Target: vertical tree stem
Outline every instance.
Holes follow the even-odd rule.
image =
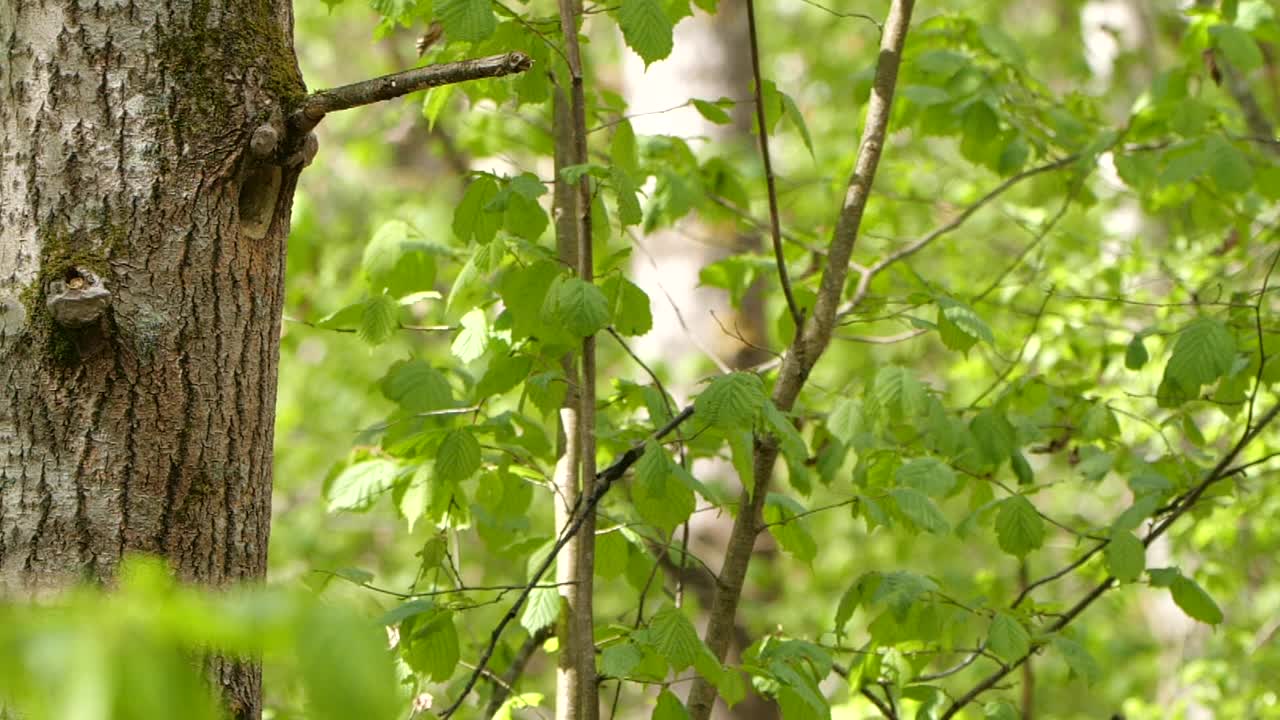
[[[591,515],[585,518],[572,555],[575,568],[569,639],[574,645],[577,687],[575,720],[596,720],[599,714],[598,691],[595,674],[593,596],[595,518],[593,509],[585,505],[580,510]],[[581,0],[559,0],[561,27],[571,84],[569,102],[571,150],[570,159],[573,164],[584,164],[588,161],[587,148],[586,107],[582,63],[577,24],[582,11]],[[595,337],[589,336],[583,339],[579,384],[579,435],[581,496],[592,497],[595,491],[596,474],[595,427],[596,382]],[[585,173],[577,183],[576,211],[577,270],[580,280],[593,282],[593,258],[590,179]],[[557,175],[558,184],[564,179]]]
[[[812,319],[797,335],[781,366],[771,399],[780,410],[790,411],[815,364],[828,345],[848,272],[848,266],[885,142],[897,77],[915,0],[894,0],[884,23],[876,72],[858,155],[829,248]],[[772,439],[761,435],[755,440],[752,483],[742,494],[742,507],[734,521],[705,636],[706,643],[717,658],[725,658],[755,539],[761,527],[760,516],[779,449]],[[688,703],[691,720],[708,720],[717,694],[713,686],[700,677],[695,681]]]

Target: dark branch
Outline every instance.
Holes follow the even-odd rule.
[[[524,72],[532,66],[532,59],[523,52],[516,51],[505,54],[425,66],[313,93],[304,100],[293,117],[293,126],[301,133],[310,132],[328,113],[392,99],[429,88],[479,79],[504,76]]]

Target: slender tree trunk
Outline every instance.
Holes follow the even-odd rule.
[[[288,132],[284,119],[305,93],[292,48],[292,8],[287,0],[93,0],[0,0],[0,591],[8,595],[42,593],[81,579],[107,583],[128,551],[165,556],[181,579],[215,585],[264,577],[269,530],[274,409],[286,236],[299,163],[283,160],[304,144]],[[237,718],[260,715],[260,676],[254,664],[211,658],[209,668]]]

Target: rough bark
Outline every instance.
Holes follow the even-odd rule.
[[[289,136],[284,120],[305,92],[292,50],[292,7],[286,0],[133,0],[129,2],[0,0],[0,594],[39,594],[81,579],[108,583],[126,552],[151,552],[166,558],[182,579],[216,586],[264,577],[269,527],[274,403],[286,236],[298,165],[283,160],[304,147],[303,138]],[[260,710],[260,676],[256,665],[214,658],[207,661],[235,716],[256,718]],[[90,281],[111,294],[78,328],[66,324],[53,293]]]

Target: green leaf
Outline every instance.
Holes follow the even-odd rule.
[[[398,510],[406,522],[408,530],[412,532],[417,522],[422,516],[426,510],[429,502],[430,484],[430,476],[429,465],[420,465],[415,471],[409,481],[397,484],[393,489],[393,499]]]
[[[1210,159],[1209,174],[1221,190],[1230,193],[1244,193],[1252,186],[1254,177],[1253,169],[1245,155],[1228,140],[1220,136],[1214,136],[1206,142],[1207,155]]]
[[[805,507],[791,497],[777,493],[769,493],[763,511],[763,519],[770,532],[784,550],[801,562],[812,563],[817,553],[817,543],[802,522],[795,519],[805,512]]]
[[[994,337],[989,327],[970,307],[952,299],[944,297],[937,300],[937,322],[939,333],[944,345],[950,349],[966,352],[975,344],[981,340],[989,344],[994,344]]]
[[[1020,720],[1021,715],[1012,704],[1006,701],[994,701],[986,703],[983,707],[983,716],[984,720]]]
[[[874,378],[871,389],[870,397],[877,411],[888,411],[893,421],[913,420],[927,409],[927,395],[923,386],[910,371],[899,366],[890,365],[881,369]]]
[[[640,224],[643,220],[643,212],[637,197],[637,192],[635,184],[628,172],[616,164],[611,170],[611,185],[617,201],[617,214],[619,224],[624,227]]]
[[[389,295],[380,294],[373,296],[366,300],[362,309],[358,333],[361,339],[370,345],[377,346],[387,341],[399,327],[399,304]]]
[[[487,209],[491,202],[498,196],[499,190],[497,181],[490,175],[481,175],[469,184],[453,216],[452,229],[455,236],[464,242],[488,243],[493,239],[502,223],[503,217],[502,213]],[[463,3],[468,0],[455,0]]]
[[[1027,655],[1031,649],[1031,638],[1027,631],[1017,619],[1005,612],[996,612],[991,622],[988,637],[988,648],[1007,663],[1013,662]]]
[[[445,32],[451,41],[480,42],[492,35],[498,24],[489,0],[436,0],[436,12],[444,27]]]
[[[1080,424],[1081,438],[1085,440],[1107,440],[1115,438],[1120,434],[1120,429],[1114,413],[1104,404],[1098,403],[1090,406],[1082,418]]]
[[[513,711],[519,709],[537,708],[544,699],[544,694],[535,692],[511,694],[494,713],[491,720],[514,720],[515,717]]]
[[[890,492],[899,509],[916,527],[933,534],[941,534],[949,532],[950,526],[948,522],[931,500],[925,495],[917,490],[910,488],[897,488]]]
[[[370,289],[375,293],[381,293],[384,289],[394,297],[401,297],[420,290],[428,290],[433,286],[436,272],[435,258],[426,251],[427,246],[408,224],[399,220],[392,220],[380,226],[366,247],[362,259],[362,267]]]
[[[696,110],[706,119],[714,124],[723,125],[730,124],[733,118],[722,108],[718,104],[698,99],[693,99],[692,103]]]
[[[1060,653],[1067,664],[1071,672],[1083,679],[1086,683],[1093,684],[1101,675],[1101,670],[1096,661],[1080,643],[1065,637],[1057,636],[1051,640],[1052,646]]]
[[[596,576],[601,579],[608,580],[617,577],[625,570],[629,552],[629,545],[621,531],[603,532],[596,536],[595,545],[594,570]]]
[[[1011,456],[1016,448],[1016,435],[1015,430],[1004,414],[993,409],[987,409],[979,413],[970,423],[970,429],[984,461],[993,466],[998,466]]]
[[[790,96],[783,92],[779,92],[782,105],[783,113],[790,123],[795,126],[799,133],[806,148],[809,152],[812,158],[816,157],[814,151],[813,142],[803,115],[795,102]]]
[[[695,415],[703,421],[727,430],[738,429],[751,430],[762,412],[766,399],[763,381],[756,374],[744,372],[734,372],[715,377],[695,400]]]
[[[998,542],[1002,550],[1014,556],[1021,557],[1042,546],[1045,536],[1044,522],[1030,501],[1022,495],[1014,495],[1000,502],[995,521]]]
[[[610,158],[616,167],[625,172],[632,182],[640,178],[639,158],[635,133],[630,121],[624,119],[615,126],[610,146]]]
[[[560,596],[555,587],[541,587],[531,590],[519,623],[531,634],[555,622],[560,612]]]
[[[655,650],[665,658],[674,672],[679,672],[693,665],[699,653],[703,652],[705,648],[698,636],[697,631],[680,610],[676,608],[667,608],[654,615],[648,626],[648,636]]]
[[[1150,584],[1154,587],[1171,587],[1174,582],[1181,574],[1177,568],[1149,568],[1147,572]]]
[[[434,131],[434,127],[441,113],[447,106],[457,86],[456,84],[451,84],[429,88],[424,98],[422,111],[424,118],[428,120],[428,131]]]
[[[1190,322],[1179,334],[1164,372],[1164,378],[1188,394],[1196,394],[1201,386],[1215,382],[1230,370],[1235,357],[1235,342],[1229,330],[1217,319],[1206,317],[1198,317]]]
[[[1243,29],[1234,25],[1224,24],[1218,24],[1209,28],[1209,35],[1217,48],[1221,50],[1223,54],[1235,70],[1242,73],[1248,73],[1262,66],[1264,60],[1261,50],[1251,35]]]
[[[1115,577],[1122,582],[1134,582],[1140,577],[1145,569],[1145,547],[1137,537],[1128,531],[1114,532],[1104,550],[1104,554],[1108,570]]]
[[[623,642],[605,648],[601,655],[601,674],[606,677],[623,678],[639,665],[643,657],[641,652],[632,642]]]
[[[853,398],[842,397],[837,400],[827,420],[827,427],[832,436],[848,447],[853,445],[856,437],[863,432],[863,406],[861,401]]]
[[[480,468],[481,460],[481,447],[469,428],[461,428],[450,431],[442,441],[437,452],[433,474],[444,482],[451,483],[458,483],[468,478]]]
[[[604,282],[603,291],[608,300],[614,329],[620,334],[626,336],[642,336],[652,328],[652,317],[649,297],[642,289],[619,274],[614,274]]]
[[[1019,485],[1031,485],[1034,481],[1034,472],[1029,463],[1021,452],[1015,451],[1011,456],[1011,466],[1017,478]]]
[[[1143,334],[1136,334],[1127,345],[1125,355],[1125,367],[1131,370],[1138,370],[1142,368],[1149,359],[1149,355],[1144,343]]]
[[[551,306],[551,316],[561,323],[565,329],[579,338],[592,335],[608,326],[610,319],[608,300],[598,286],[575,277],[564,278],[555,289],[555,296]]]
[[[436,682],[446,682],[457,667],[460,657],[459,639],[451,611],[439,609],[432,614],[417,617],[405,624],[405,628],[410,628],[410,639],[407,645],[407,659],[411,667]]]
[[[401,360],[392,365],[380,383],[380,389],[384,397],[398,404],[409,412],[426,412],[449,407],[453,405],[452,391],[447,379],[438,371],[422,359]]]
[[[451,352],[459,360],[464,363],[471,363],[483,355],[488,346],[489,334],[486,315],[483,309],[475,308],[465,314],[461,319],[461,329],[451,346]]]
[[[651,720],[686,720],[690,717],[686,709],[679,699],[668,690],[663,690],[659,695]]]
[[[1224,617],[1222,611],[1210,595],[1192,579],[1180,575],[1171,582],[1170,589],[1173,600],[1189,617],[1206,624],[1215,625],[1222,623]]]
[[[938,496],[946,495],[954,488],[956,481],[954,471],[947,465],[936,458],[926,457],[912,459],[899,467],[896,473],[897,482],[902,485],[919,490],[927,495]]]
[[[373,505],[381,495],[391,488],[399,471],[399,466],[393,461],[382,459],[373,459],[354,464],[343,470],[329,485],[326,491],[329,512],[344,510],[358,511],[367,509]]]
[[[618,13],[618,21],[625,43],[631,48],[644,60],[646,67],[653,62],[666,58],[673,50],[673,24],[657,0],[622,0]]]
[[[693,491],[685,484],[675,477],[674,464],[661,446],[653,442],[647,442],[644,454],[636,464],[635,472],[636,476],[632,488],[632,499],[642,519],[668,534],[689,518],[695,508],[696,502]]]

